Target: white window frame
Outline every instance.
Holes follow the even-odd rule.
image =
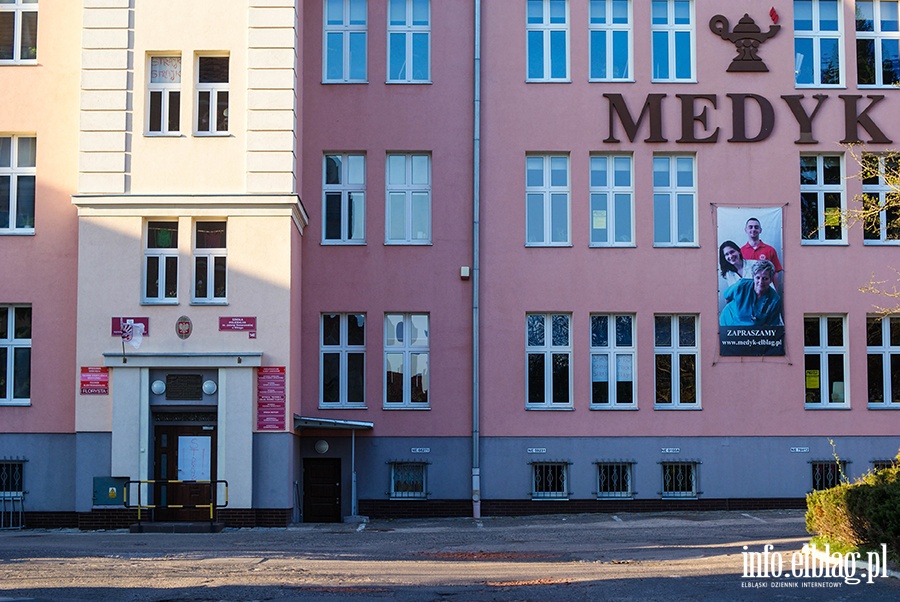
[[[869,315],[867,319],[867,363],[868,407],[872,409],[900,409],[900,317]],[[872,400],[872,378],[876,378],[881,395],[881,399]],[[870,363],[876,357],[881,365],[875,371]],[[873,335],[877,336],[877,340],[873,340]]]
[[[144,224],[144,250],[142,296],[142,303],[151,304],[178,304],[178,279],[179,259],[178,238],[179,222],[177,218],[171,219],[159,218],[161,219],[146,220]],[[150,234],[151,224],[167,224],[174,225],[175,235],[175,247],[150,247]],[[165,285],[170,268],[170,259],[174,259],[174,265],[176,289],[174,295],[168,295]],[[157,296],[147,295],[149,282],[155,278],[157,285]],[[157,258],[156,274],[152,273],[150,268],[151,258]]]
[[[794,0],[794,56],[795,88],[839,88],[844,87],[845,70],[845,53],[843,39],[843,21],[844,17],[842,0]],[[822,54],[822,43],[835,40],[838,51],[838,82],[823,83]],[[812,81],[798,81],[803,70],[803,55],[798,51],[797,44],[802,40],[811,40],[813,53],[813,60]],[[833,2],[837,3],[836,30],[821,29],[822,13],[822,4]],[[811,29],[799,29],[797,21],[799,3],[808,4],[811,8]]]
[[[386,192],[385,199],[385,244],[427,245],[432,243],[432,158],[430,154],[420,152],[416,153],[387,153],[385,171]],[[414,199],[424,196],[425,202],[424,208],[427,210],[426,231],[413,231],[415,210]],[[401,158],[403,159],[404,181],[400,182],[392,179],[391,171],[392,163]],[[392,236],[391,227],[396,214],[402,212],[403,216],[404,232],[402,236]],[[425,182],[419,176],[419,170],[414,167],[422,159],[426,160]],[[395,200],[402,196],[403,200],[402,211],[394,207]]]
[[[801,245],[847,245],[847,234],[844,222],[847,206],[845,186],[845,160],[843,154],[804,154],[800,156],[800,201]],[[807,225],[804,220],[805,208],[804,196],[811,198],[814,194],[816,201],[816,220],[813,229],[813,224]],[[836,181],[825,182],[825,160],[838,159],[840,172]],[[805,178],[803,164],[809,164],[810,160],[815,160],[816,170],[816,181],[812,182],[809,178]],[[826,200],[838,194],[841,202],[839,207],[826,207]],[[840,234],[839,238],[834,236],[835,222]]]
[[[858,0],[855,3],[855,7],[858,12],[861,5],[869,4],[872,8],[872,31],[860,30],[859,26],[861,19],[856,19],[856,38],[857,82],[858,88],[894,88],[897,81],[884,82],[884,71],[881,67],[884,63],[884,43],[889,42],[897,46],[897,50],[900,51],[900,29],[893,31],[882,29],[882,16],[885,11],[884,7],[893,5],[894,19],[900,19],[900,2],[896,0],[869,0],[865,3]],[[858,67],[860,55],[860,42],[871,42],[873,47],[873,59],[874,81],[870,83],[864,83],[860,81],[862,75]]]
[[[699,247],[698,230],[699,226],[697,180],[697,157],[692,155],[653,154],[653,195],[654,247]],[[677,169],[685,161],[691,161],[690,183],[679,182],[679,174],[686,173]],[[681,203],[688,199],[691,204],[691,214],[689,221],[683,220],[679,210]],[[666,210],[668,217],[668,232],[657,228],[657,220],[662,219],[661,212]],[[679,231],[686,226],[691,227],[691,239],[679,240]],[[657,182],[657,175],[666,173],[666,182]],[[666,161],[667,168],[665,172],[659,168]]]
[[[386,83],[420,84],[431,84],[431,66],[432,50],[431,27],[432,19],[431,0],[388,0],[387,15],[387,57],[386,64],[387,70]],[[427,73],[425,77],[415,77],[412,67],[413,65],[415,40],[422,35],[426,36],[428,57],[427,58]],[[391,41],[393,36],[402,36],[405,47],[405,56],[402,68],[403,76],[392,77],[394,66],[391,61]],[[427,4],[428,15],[427,24],[413,24],[414,4],[417,2],[423,2]],[[405,7],[405,17],[403,24],[392,24],[391,15],[393,3],[403,3]]]
[[[427,462],[401,461],[391,461],[391,486],[390,499],[418,500],[427,499],[428,495],[427,482]],[[410,484],[397,486],[402,483]]]
[[[552,313],[526,313],[525,329],[526,352],[525,357],[525,404],[527,409],[569,409],[573,408],[572,323],[572,313],[554,312]],[[564,357],[567,364],[566,377],[567,383],[565,400],[555,401],[553,397],[554,389],[554,360],[557,356]],[[543,357],[543,375],[544,383],[543,390],[534,392],[534,402],[529,382],[530,357]],[[557,340],[554,336],[554,322],[556,318],[564,318],[566,322],[566,340],[564,344],[557,344]],[[532,337],[529,331],[533,320],[536,328],[543,328],[543,338]]]
[[[195,220],[192,226],[193,255],[192,260],[192,304],[227,304],[228,277],[227,258],[227,235],[228,229],[226,220],[209,218],[211,219]],[[200,223],[220,223],[225,227],[226,247],[199,247],[197,243],[197,229]],[[206,275],[206,295],[200,297],[197,290],[198,274],[197,262],[198,258],[207,258]],[[215,276],[217,259],[222,259],[224,263],[225,283],[225,295],[215,295]]]
[[[569,30],[570,16],[569,0],[527,0],[526,7],[526,82],[570,82],[570,35]],[[557,37],[559,33],[563,33],[565,41],[564,74],[553,76],[554,68],[558,67],[558,61],[554,61],[552,46],[553,38]],[[540,74],[531,74],[531,61],[532,41],[540,37],[540,45],[542,56],[542,66]],[[563,21],[552,15],[552,6],[564,5],[565,12]],[[541,7],[541,17],[531,13],[539,3]]]
[[[805,387],[805,409],[849,409],[850,403],[849,347],[846,315],[831,314],[827,315],[807,314],[804,318],[804,365]],[[831,379],[831,367],[828,360],[829,356],[839,356],[842,360],[840,365],[844,380],[841,382],[843,390],[828,391],[828,384]],[[841,344],[832,344],[828,338],[828,329],[829,321],[839,321],[841,328]],[[813,320],[817,330],[818,344],[811,344],[807,338],[807,329],[812,327]],[[812,356],[817,357],[819,366],[818,375],[812,375],[807,361]],[[811,401],[811,391],[816,391],[819,401]]]
[[[361,153],[326,153],[323,159],[323,177],[322,244],[366,244],[366,155]],[[328,223],[329,219],[328,196],[340,194],[340,235],[336,238],[328,238]],[[336,159],[340,162],[338,182],[329,183],[329,160]],[[355,182],[353,174],[357,171],[361,171],[361,180]],[[361,215],[356,217],[355,212],[361,209]],[[361,202],[355,203],[358,198]]]
[[[634,469],[634,461],[596,461],[597,490],[597,499],[631,499],[635,496],[633,475]]]
[[[695,8],[693,0],[651,0],[651,14],[655,4],[666,3],[666,13],[665,22],[658,22],[651,16],[650,34],[651,38],[651,70],[656,63],[653,54],[655,45],[653,40],[659,36],[664,36],[666,40],[668,73],[666,76],[656,73],[651,73],[651,81],[656,83],[675,82],[696,82],[696,55]],[[690,58],[690,73],[686,76],[677,74],[678,58],[678,47],[677,40],[683,37],[684,32],[688,34]],[[689,23],[676,23],[676,4],[680,4],[686,1],[689,5]]]
[[[30,305],[0,305],[6,312],[4,328],[5,336],[0,337],[0,350],[5,350],[5,359],[0,359],[3,363],[0,367],[4,370],[5,381],[0,388],[0,406],[26,406],[31,405],[32,384],[32,357],[33,313],[29,316],[28,333],[28,338],[16,336],[15,327],[15,318],[16,310],[22,309],[33,310]],[[27,361],[29,366],[28,387],[28,397],[14,397],[16,357],[16,350],[28,349],[28,357]]]
[[[687,461],[679,461],[669,462],[660,462],[661,470],[661,498],[668,499],[697,499],[700,493],[699,484],[699,462]],[[688,486],[679,485],[686,478]]]
[[[590,157],[590,247],[635,247],[634,175],[632,155],[614,154],[595,154]],[[604,228],[595,228],[600,224],[605,225],[606,241],[595,240],[595,234]],[[628,224],[627,228],[619,228],[619,219],[623,211],[627,214]],[[627,169],[623,171],[618,166],[627,161]],[[627,201],[627,209],[619,205],[620,201]]]
[[[426,313],[398,313],[388,312],[384,318],[384,356],[383,409],[430,409],[431,396],[430,385],[430,315]],[[401,355],[402,400],[390,401],[388,396],[390,356]],[[422,375],[422,384],[425,396],[425,400],[412,400],[412,359],[413,355],[424,359],[425,366]],[[420,321],[424,318],[424,328],[418,328],[424,332],[424,343],[413,343],[407,333],[413,332],[413,321]],[[392,319],[396,321],[399,317],[402,330],[399,337],[396,331],[391,336],[390,327]]]
[[[37,64],[37,37],[38,33],[36,24],[36,29],[34,43],[34,56],[23,58],[22,56],[24,17],[25,14],[34,13],[35,22],[39,24],[38,9],[38,0],[13,0],[9,3],[0,4],[0,13],[13,13],[13,56],[8,59],[0,59],[0,65],[9,64]]]
[[[693,314],[655,314],[654,319],[654,408],[658,410],[701,410],[700,316]],[[694,400],[684,399],[683,389],[686,385],[682,382],[681,367],[681,359],[688,357],[693,357]],[[659,390],[661,372],[664,368],[659,365],[661,357],[668,357],[670,362],[668,384],[670,399],[666,402],[663,397],[664,392]],[[682,342],[682,320],[692,319],[694,334],[693,344]],[[665,319],[669,321],[670,339],[667,343],[660,338],[659,328]]]
[[[560,462],[551,461],[547,462],[531,462],[532,486],[531,496],[533,500],[569,500],[569,462]],[[548,476],[553,480],[545,486]]]
[[[571,173],[569,156],[564,154],[530,154],[526,156],[525,219],[525,236],[526,246],[571,246]],[[565,201],[564,237],[559,232],[559,220],[554,221],[553,205],[561,199]],[[536,215],[540,217],[542,230],[540,238],[532,237],[529,231],[530,221]],[[564,164],[565,183],[561,183],[553,181],[554,165]],[[532,178],[532,174],[537,174],[539,169],[531,167],[537,165],[540,161],[540,182]]]
[[[589,0],[589,81],[596,82],[625,82],[634,81],[633,70],[633,5],[632,0]],[[615,74],[615,39],[621,37],[623,33],[627,38],[627,51],[625,72],[621,74]],[[602,66],[595,58],[596,45],[601,45],[602,37]],[[625,22],[616,19],[622,19],[615,9],[624,4],[626,8]],[[599,75],[594,75],[599,71],[603,72]]]
[[[35,136],[12,135],[0,135],[0,149],[8,147],[8,164],[4,161],[0,163],[0,178],[9,178],[9,220],[8,227],[0,226],[0,235],[18,234],[23,235],[34,235],[37,207],[37,187],[36,170],[37,142]],[[20,218],[20,201],[18,197],[19,178],[33,178],[34,197],[32,201],[32,213],[28,221],[27,216],[21,226],[17,224]],[[7,154],[4,150],[0,150],[0,158]],[[23,146],[27,152],[23,153]]]
[[[888,245],[895,246],[900,245],[900,201],[897,190],[888,183],[885,178],[886,170],[890,171],[895,178],[900,172],[900,156],[889,156],[871,153],[862,155],[863,171],[861,175],[862,183],[862,194],[863,210],[868,211],[873,204],[881,208],[876,219],[866,219],[864,225],[864,245]],[[889,208],[885,209],[889,202]]]
[[[590,315],[591,355],[590,373],[591,377],[591,409],[637,409],[636,346],[636,316],[632,314],[601,314],[595,313]],[[607,401],[601,402],[594,397],[594,384],[607,382]],[[618,402],[620,383],[627,383],[631,384],[631,402]],[[619,324],[628,321],[630,342],[624,338],[620,344],[619,331]],[[621,357],[630,361],[630,366],[618,364]],[[607,381],[598,380],[605,372]]]
[[[178,55],[153,55],[148,57],[147,89],[145,131],[147,136],[179,136],[181,131],[181,91],[182,57]],[[159,95],[160,115],[160,124],[151,123],[152,108],[154,95]],[[177,64],[166,64],[162,61],[176,60]],[[171,124],[173,114],[177,119],[177,124]],[[152,80],[167,78],[169,81],[154,81]],[[159,129],[153,129],[157,124]]]
[[[323,0],[323,39],[322,82],[327,84],[336,83],[367,83],[368,25],[367,0]],[[330,62],[329,43],[330,38],[339,39],[341,48],[340,76],[329,75],[329,68],[333,66]],[[352,72],[353,62],[353,50],[358,49],[352,42],[362,36],[362,74],[354,76]],[[341,6],[341,23],[329,22],[329,6]],[[362,22],[352,18],[351,6],[362,4],[363,17]]]
[[[366,390],[366,314],[362,312],[326,312],[320,315],[320,327],[319,340],[320,344],[319,363],[319,409],[348,408],[366,408],[365,396]],[[338,355],[338,399],[334,401],[325,401],[325,358],[326,354]],[[350,372],[349,363],[352,355],[362,355],[362,381],[361,386],[362,400],[349,400],[349,376]],[[325,340],[325,322],[327,316],[333,316],[338,319],[339,329],[339,341],[335,344],[327,344]],[[352,315],[362,327],[363,343],[350,343],[349,332],[349,320]]]
[[[229,136],[230,110],[231,106],[230,83],[231,62],[229,55],[197,55],[195,63],[195,109],[196,113],[193,125],[195,136]],[[207,58],[212,59],[228,59],[228,81],[222,82],[200,82],[200,61]],[[225,94],[226,99],[225,106],[225,127],[221,130],[218,121],[218,99],[221,94]],[[204,94],[209,94],[209,104],[207,113],[201,115],[201,106],[200,97]],[[200,123],[203,116],[208,120],[208,130],[200,130]]]

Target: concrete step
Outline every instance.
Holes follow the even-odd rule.
[[[131,533],[220,533],[224,528],[224,522],[144,522],[132,524],[129,529]]]

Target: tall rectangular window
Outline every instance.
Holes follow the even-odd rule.
[[[224,134],[228,132],[229,109],[229,56],[199,56],[197,70],[197,116],[196,129],[198,134]]]
[[[388,40],[388,83],[426,83],[430,81],[431,37],[431,23],[430,0],[389,0],[387,36]]]
[[[148,87],[148,114],[147,131],[151,134],[177,134],[180,130],[181,56],[152,56],[150,60],[150,67]]]
[[[323,234],[323,243],[365,243],[365,154],[327,154],[324,160]]]
[[[0,305],[0,405],[29,405],[31,396],[32,307],[28,306],[10,305]]]
[[[632,161],[631,155],[597,155],[590,158],[590,246],[634,246],[634,191]]]
[[[526,408],[569,408],[572,404],[571,364],[572,346],[570,330],[571,314],[526,314]]]
[[[420,408],[427,409],[429,405],[429,374],[430,344],[429,314],[385,314],[385,352],[384,363],[385,369],[384,408]]]
[[[848,371],[848,357],[845,333],[845,316],[804,316],[805,399],[807,408],[845,407],[849,406],[848,391],[846,386]]]
[[[634,334],[634,316],[630,315],[597,314],[591,316],[591,409],[624,408],[636,408],[635,378],[636,350]]]
[[[561,155],[535,155],[526,157],[526,245],[537,246],[570,246],[570,192],[569,157]]]
[[[227,297],[226,242],[226,221],[197,221],[195,225],[194,268],[194,287],[193,302],[201,303],[208,302],[225,302]]]
[[[0,234],[33,234],[35,225],[36,137],[14,136],[0,136]]]
[[[900,409],[900,318],[890,317],[868,316],[867,321],[867,367],[868,401],[870,407]]]
[[[631,72],[632,56],[632,0],[590,0],[589,12],[590,81],[630,81],[633,77]]]
[[[864,244],[900,244],[900,199],[895,188],[890,182],[896,182],[900,172],[900,164],[897,157],[872,154],[863,154],[861,169],[864,218]]]
[[[698,221],[696,176],[695,171],[695,160],[693,156],[678,156],[658,155],[653,157],[653,179],[654,203],[653,208],[654,230],[654,246],[696,246]]]
[[[842,17],[840,0],[793,0],[794,24],[794,53],[795,85],[799,87],[840,86],[842,82]]]
[[[387,188],[386,193],[386,244],[426,244],[431,242],[431,156],[426,154],[389,154],[387,158],[386,173]]]
[[[694,12],[692,0],[651,0],[652,80],[657,82],[674,81],[691,81],[695,79],[694,70]]]
[[[367,0],[324,0],[324,38],[323,83],[333,83],[365,82],[367,78]]]
[[[7,63],[36,63],[37,52],[38,0],[1,0],[0,5],[0,64]]]
[[[842,224],[842,216],[846,209],[842,160],[842,155],[805,155],[800,157],[801,229],[802,243],[846,243],[846,231]]]
[[[526,29],[527,43],[527,81],[569,81],[569,10],[567,0],[528,0]]]
[[[144,256],[144,290],[143,301],[149,303],[177,302],[178,292],[178,221],[147,221],[146,226],[146,244]]]
[[[856,20],[857,82],[860,86],[888,87],[896,85],[900,80],[900,15],[897,0],[857,0],[855,4]]]
[[[365,405],[365,345],[366,315],[359,313],[325,313],[321,317],[320,356],[320,407],[359,407]]]
[[[700,407],[699,384],[699,350],[698,315],[655,315],[655,400],[657,409],[672,408],[688,408],[695,409]]]

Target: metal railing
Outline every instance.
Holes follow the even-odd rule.
[[[24,528],[24,494],[0,493],[0,530],[11,529],[20,529]]]
[[[160,508],[171,509],[208,509],[210,524],[214,521],[214,513],[216,509],[226,507],[228,503],[228,482],[224,480],[130,480],[125,483],[123,502],[125,508],[136,508],[138,512],[137,519],[139,525],[142,519],[142,511]],[[209,497],[208,503],[200,504],[193,504],[143,503],[143,490],[160,485],[174,485],[208,485]],[[130,503],[129,491],[133,485],[137,485],[137,494],[135,498],[136,503]],[[220,484],[224,486],[224,491],[222,496],[217,495]],[[219,503],[220,499],[225,501]]]

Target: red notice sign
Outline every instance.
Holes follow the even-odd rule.
[[[256,331],[257,319],[255,316],[251,317],[244,317],[235,316],[231,317],[219,317],[219,331]]]
[[[136,324],[143,324],[144,326],[143,336],[149,336],[149,317],[112,317],[111,328],[111,336],[122,336],[122,325],[129,322]]]
[[[257,368],[257,430],[271,430],[284,431],[286,424],[286,368],[269,366]]]
[[[82,395],[109,395],[109,375],[107,367],[93,366],[81,367],[80,390]]]

